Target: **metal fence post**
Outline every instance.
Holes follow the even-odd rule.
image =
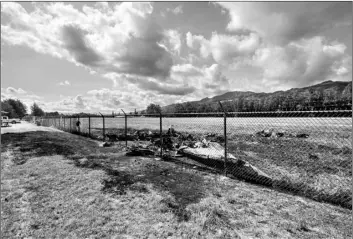
[[[160,151],[160,157],[164,156],[163,155],[163,147],[162,149],[163,143],[162,128],[162,114],[160,111],[160,148],[161,146]]]
[[[89,126],[88,124],[89,128],[89,138],[91,135],[91,125],[90,116],[88,116],[88,122]]]
[[[228,161],[227,156],[227,116],[225,111],[224,113],[224,131],[225,147],[225,157],[224,166],[225,176],[227,176],[227,159]]]
[[[223,107],[220,101],[219,102],[219,103],[224,114],[224,140],[225,144],[224,149],[224,171],[226,177],[227,175],[227,117],[226,112]]]
[[[125,116],[125,134],[126,148],[127,146],[127,116],[125,112],[121,109]]]
[[[99,112],[100,116],[101,115],[103,119],[103,141],[105,141],[105,119],[103,115]]]
[[[80,126],[78,126],[78,134],[80,134],[81,130],[80,131]],[[80,121],[80,116],[78,116],[78,121]]]
[[[72,127],[71,129],[72,125],[71,116],[69,118],[70,120],[70,124],[69,131],[71,134],[72,130]]]

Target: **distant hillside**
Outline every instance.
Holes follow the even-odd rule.
[[[223,106],[228,112],[233,111],[265,111],[288,110],[316,110],[351,109],[352,97],[352,82],[332,81],[326,81],[319,84],[301,88],[295,88],[285,91],[278,91],[271,93],[257,93],[249,91],[244,92],[242,91],[227,92],[227,93],[209,98],[205,98],[198,101],[187,102],[180,104],[173,104],[161,108],[165,112],[173,113],[192,112],[220,112],[221,110],[218,102],[221,101]]]

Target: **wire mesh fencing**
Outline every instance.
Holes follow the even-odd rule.
[[[234,171],[243,178],[262,184],[267,184],[280,190],[288,191],[320,201],[328,202],[348,208],[352,207],[351,189],[352,177],[352,138],[352,111],[293,112],[269,112],[237,113],[231,114],[228,123],[228,151],[237,158],[237,165],[228,164],[229,172]]]
[[[177,149],[172,152],[171,156],[175,155],[182,156],[192,159],[197,166],[204,165],[218,171],[226,173],[226,162],[229,156],[226,152],[226,139],[225,135],[226,119],[223,113],[217,113],[197,114],[197,117],[190,117],[190,113],[186,113],[182,114],[165,114],[163,118],[162,117],[163,123],[162,124],[164,129],[168,129],[170,136],[165,143]]]
[[[42,118],[42,125],[56,127],[66,131],[113,143],[117,142],[128,149],[128,155],[148,155],[157,156],[198,167],[205,167],[235,178],[297,194],[316,200],[330,203],[352,209],[351,185],[352,181],[352,110],[342,110],[340,111],[287,111],[265,112],[195,112],[147,114],[121,114],[117,116],[107,115],[85,116],[67,116],[59,118]],[[79,127],[75,124],[79,121]]]

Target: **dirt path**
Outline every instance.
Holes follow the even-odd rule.
[[[36,126],[36,125],[25,121],[21,121],[21,123],[17,124],[10,124],[10,126],[8,127],[1,127],[1,134],[8,133],[20,133],[34,131],[48,131],[57,132],[61,132],[60,130],[50,127]]]

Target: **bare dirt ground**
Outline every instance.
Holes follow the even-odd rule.
[[[61,131],[53,127],[36,126],[36,125],[25,121],[21,121],[21,123],[13,124],[8,124],[11,126],[7,127],[1,127],[1,134],[10,133],[19,133],[37,131],[42,131],[57,132],[61,132]]]
[[[109,148],[101,148],[92,140],[67,133],[29,130],[30,132],[1,134],[1,148],[1,224],[2,238],[350,238],[352,234],[351,227],[352,221],[351,210],[276,191],[271,189],[222,176],[210,171],[180,163],[161,160],[153,157],[126,157],[120,146]]]

